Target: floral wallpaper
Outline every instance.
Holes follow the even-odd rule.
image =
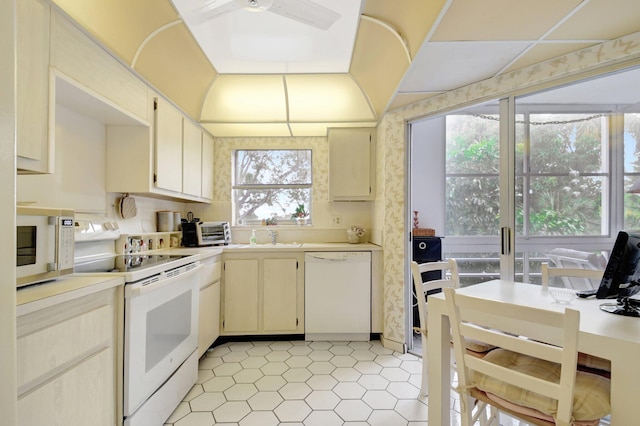
[[[541,84],[552,85],[556,81],[589,72],[594,74],[608,72],[617,67],[636,65],[640,62],[640,33],[635,33],[550,60],[460,88],[390,112],[384,116],[378,128],[378,201],[375,206],[374,220],[383,222],[379,225],[383,229],[384,265],[384,339],[400,344],[405,342],[404,302],[405,260],[408,255],[405,251],[404,242],[406,233],[405,214],[406,193],[405,186],[406,179],[405,170],[406,123],[411,120],[437,113],[444,110],[506,96]]]

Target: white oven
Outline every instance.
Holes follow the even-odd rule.
[[[132,283],[127,283],[125,287],[124,374],[124,424],[128,426],[162,424],[195,382],[197,375],[197,347],[199,279],[200,262],[196,261]]]

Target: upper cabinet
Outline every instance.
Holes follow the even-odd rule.
[[[213,197],[214,180],[213,175],[214,151],[214,140],[212,136],[205,132],[203,132],[202,143],[202,192],[201,194],[203,199],[212,201]]]
[[[183,120],[183,143],[182,170],[183,186],[182,191],[186,194],[200,197],[202,193],[202,144],[203,134],[202,130],[186,117]]]
[[[212,193],[213,181],[212,171],[203,168],[207,165],[212,169],[213,155],[213,139],[169,102],[163,98],[156,95],[151,97],[154,111],[154,131],[145,126],[107,126],[107,192],[144,193],[171,199],[207,202],[211,200],[211,195],[203,194],[203,188]],[[210,156],[211,160],[205,160],[203,155]]]
[[[164,189],[177,192],[182,192],[182,180],[183,162],[182,158],[183,140],[183,122],[182,115],[179,110],[174,107],[168,102],[161,98],[156,98],[154,102],[155,116],[155,185],[160,189]]]
[[[53,13],[51,28],[51,67],[67,76],[80,86],[85,87],[87,92],[106,99],[131,114],[146,122],[150,122],[148,103],[148,86],[127,67],[60,13]]]
[[[367,128],[334,128],[328,130],[329,150],[329,192],[331,201],[361,201],[374,199],[374,152],[373,129]]]
[[[45,1],[33,0],[16,1],[17,15],[17,152],[17,167],[18,173],[53,173],[53,146],[49,144],[49,82],[50,26],[51,12],[49,4]]]

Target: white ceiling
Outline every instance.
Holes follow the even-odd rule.
[[[628,34],[640,31],[640,3],[636,0],[567,0],[563,1],[547,0],[528,2],[505,0],[448,0],[440,15],[440,19],[427,36],[399,86],[391,107],[402,105],[401,97],[413,100],[417,99],[417,95],[432,95],[470,84]],[[526,100],[538,103],[563,103],[569,100],[611,104],[615,103],[634,104],[640,102],[640,89],[636,90],[639,73],[627,75],[621,74],[599,82],[595,80],[573,88],[549,92]]]

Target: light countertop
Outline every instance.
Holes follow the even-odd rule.
[[[28,286],[18,289],[16,294],[17,312],[18,316],[81,297],[124,284],[124,278],[120,276],[76,275],[71,274],[60,278],[56,280]]]

